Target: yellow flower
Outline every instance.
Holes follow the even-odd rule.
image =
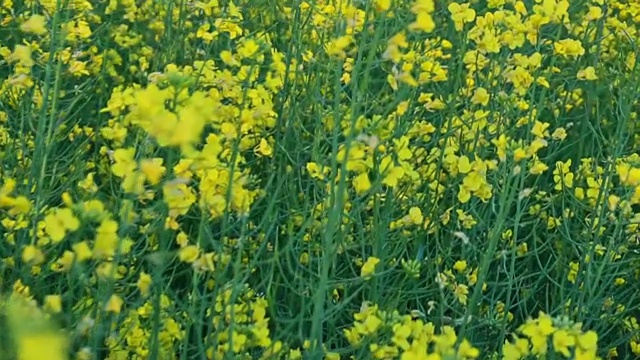
[[[179,257],[180,261],[188,263],[192,263],[196,261],[199,257],[200,251],[198,247],[194,245],[187,245],[179,250]]]
[[[451,17],[454,22],[455,28],[458,31],[462,31],[464,23],[468,23],[472,22],[475,18],[476,14],[474,10],[470,8],[470,4],[466,3],[461,5],[454,2],[449,4],[448,9],[451,14]]]
[[[525,339],[516,339],[515,343],[506,342],[503,347],[502,353],[503,357],[502,360],[519,360],[525,356],[529,354],[529,342]]]
[[[469,293],[468,286],[464,284],[456,284],[454,290],[454,294],[459,302],[464,305],[466,305],[467,304],[468,294]]]
[[[538,329],[540,335],[545,336],[551,335],[556,329],[553,325],[553,321],[552,319],[549,315],[542,313],[541,312],[538,318]]]
[[[530,320],[520,327],[520,332],[529,338],[532,346],[532,352],[535,354],[546,354],[548,347],[547,338],[556,331],[551,317],[541,312],[537,320]]]
[[[17,342],[18,356],[18,360],[40,360],[44,359],[51,360],[60,360],[67,359],[66,348],[67,350],[67,343],[63,335],[52,331],[32,334],[26,334],[18,338]]]
[[[233,347],[232,349],[234,353],[238,353],[245,349],[245,343],[246,345],[248,339],[246,335],[233,331],[231,335],[231,342],[233,343]]]
[[[163,162],[163,158],[154,158],[152,159],[145,159],[140,162],[140,170],[146,179],[151,185],[155,185],[159,183],[166,170],[164,166],[162,166]]]
[[[598,360],[602,358],[598,357],[597,356],[596,349],[587,351],[577,348],[575,350],[574,360]],[[637,351],[632,350],[636,356],[639,352],[636,350]],[[610,357],[610,359],[614,359],[618,357],[616,356],[614,357]]]
[[[105,219],[96,230],[96,236],[93,251],[93,256],[98,259],[104,259],[115,255],[118,244],[118,236],[117,234],[118,224],[115,220]]]
[[[27,33],[32,33],[37,35],[41,35],[46,34],[48,30],[46,27],[46,19],[44,15],[33,15],[23,23],[20,25],[20,30]]]
[[[596,74],[595,68],[593,66],[589,66],[585,68],[578,71],[577,75],[577,79],[582,80],[590,81],[597,80],[598,78]]]
[[[259,145],[255,148],[255,153],[260,156],[271,157],[273,154],[273,148],[269,144],[266,139],[262,138],[260,141]]]
[[[585,51],[580,41],[571,39],[564,39],[554,43],[554,50],[555,54],[561,55],[565,57],[571,57],[576,58],[580,56],[584,55]]]
[[[425,12],[421,12],[416,15],[416,18],[414,22],[410,24],[408,28],[412,31],[431,32],[435,29],[435,23],[431,15]]]
[[[139,280],[137,282],[137,286],[141,294],[145,297],[149,295],[149,293],[150,287],[152,283],[152,279],[150,275],[144,272],[141,272],[139,276]]]
[[[392,338],[393,343],[404,350],[407,350],[410,346],[410,345],[407,339],[411,336],[412,330],[410,325],[404,324],[398,324],[393,326],[393,332],[394,334]]]
[[[334,352],[327,352],[324,357],[325,360],[340,360],[340,356],[338,353]]]
[[[189,100],[187,106],[178,109],[178,115],[179,121],[174,123],[170,120],[165,128],[160,119],[152,124],[152,129],[158,130],[158,142],[163,146],[178,146],[183,148],[196,142],[200,139],[204,127],[206,123],[206,119],[203,113],[200,109],[199,103],[203,96],[192,96]],[[167,112],[168,119],[175,119],[173,113]]]
[[[388,11],[391,5],[391,0],[375,0],[375,7],[376,11],[381,12]]]
[[[527,152],[525,149],[521,148],[516,148],[513,153],[514,161],[518,162],[528,157]]]
[[[468,190],[474,192],[478,192],[482,186],[486,184],[485,176],[475,171],[468,173],[463,180],[462,186]]]
[[[577,341],[577,345],[580,349],[587,350],[593,350],[597,348],[598,336],[598,334],[594,331],[589,331],[585,333],[578,336]]]
[[[471,99],[472,103],[477,104],[484,106],[488,105],[490,98],[490,96],[488,92],[485,88],[479,87],[474,92],[474,94]]]
[[[28,245],[23,248],[22,255],[22,259],[25,263],[29,263],[35,265],[41,264],[44,260],[44,255],[41,250],[34,245]]]
[[[411,207],[409,210],[409,215],[408,213],[407,218],[408,222],[414,225],[421,225],[424,219],[421,209],[418,207]]]
[[[86,241],[82,241],[71,246],[75,254],[75,259],[79,262],[83,262],[90,259],[92,257],[93,253]]]
[[[75,254],[71,251],[65,250],[61,257],[56,260],[55,264],[51,265],[52,270],[57,271],[64,272],[70,270],[73,265],[75,258]]]
[[[114,163],[111,168],[113,174],[119,177],[124,177],[134,172],[137,168],[137,164],[134,159],[135,153],[135,148],[128,148],[126,149],[118,149],[113,152],[112,157]]]
[[[4,183],[0,188],[0,207],[5,207],[10,206],[8,203],[10,198],[10,194],[14,191],[16,184],[15,180],[13,179],[7,179]]]
[[[555,351],[560,353],[564,356],[568,358],[570,355],[570,350],[569,348],[575,345],[575,338],[569,334],[566,330],[560,330],[556,331],[553,335],[553,346]]]
[[[589,9],[588,13],[586,14],[585,19],[589,21],[594,21],[599,19],[603,16],[603,12],[601,7],[595,6],[590,6]]]
[[[551,135],[552,139],[561,141],[565,139],[567,135],[567,133],[565,129],[561,127],[558,127],[560,128],[555,129],[553,133]]]
[[[59,295],[47,295],[44,300],[44,309],[52,313],[60,313],[62,310],[62,303],[61,296]]]
[[[325,50],[329,56],[335,57],[342,58],[346,57],[345,49],[350,46],[353,40],[351,36],[345,35],[333,40],[328,42],[325,46]]]
[[[44,218],[45,226],[45,230],[53,242],[59,242],[66,236],[67,232],[72,232],[78,229],[80,225],[80,223],[73,213],[71,209],[63,208],[65,209],[59,209],[48,215]]]
[[[457,168],[458,172],[462,174],[466,174],[470,172],[472,169],[472,165],[469,158],[467,156],[463,155],[458,158],[457,164]]]
[[[461,273],[465,271],[467,267],[467,262],[464,260],[457,260],[452,268]]]
[[[365,317],[362,322],[356,322],[354,325],[359,334],[364,335],[370,335],[375,333],[382,325],[383,321],[377,316],[376,316],[374,312],[368,312],[364,315]]]
[[[353,180],[353,185],[356,192],[356,193],[361,194],[367,191],[371,188],[371,182],[370,182],[368,174],[366,172],[356,176]]]
[[[63,334],[53,329],[52,324],[42,312],[36,307],[34,303],[21,296],[13,296],[7,301],[2,301],[3,311],[6,317],[8,328],[2,330],[9,332],[15,340],[18,360],[38,360],[45,359],[58,360],[67,359],[67,342]],[[14,287],[14,291],[21,292],[28,297],[28,290],[20,289],[15,288],[24,287],[19,280]]]
[[[330,168],[326,167],[324,167],[314,162],[310,162],[306,164],[306,168],[312,178],[320,180],[324,180],[325,178],[328,174],[330,170]]]
[[[365,279],[365,280],[369,280],[371,278],[375,271],[376,266],[380,261],[381,260],[375,257],[369,257],[363,265],[361,269],[361,277]]]
[[[555,184],[554,189],[559,191],[565,188],[572,188],[574,180],[574,175],[571,171],[571,158],[566,162],[558,161],[553,172],[553,179]]]
[[[68,72],[73,75],[73,76],[78,77],[85,75],[90,75],[90,73],[86,68],[87,63],[86,61],[82,61],[72,60],[69,64]]]
[[[471,197],[471,193],[467,187],[463,185],[459,185],[459,190],[457,196],[458,201],[463,204],[468,202],[469,201]]]
[[[385,156],[381,161],[380,166],[380,170],[384,177],[383,178],[382,183],[390,187],[396,187],[401,179],[404,177],[405,173],[404,169],[400,166],[395,166],[393,163],[393,159],[389,156]]]
[[[225,136],[228,139],[235,139],[238,135],[238,130],[236,125],[229,122],[225,122],[221,124],[220,128],[221,134]]]
[[[117,295],[113,294],[111,296],[107,302],[105,309],[107,312],[111,312],[117,314],[121,312],[122,307],[124,303],[123,299]]]
[[[411,12],[415,14],[422,13],[420,12],[429,13],[433,13],[435,10],[435,4],[433,0],[416,0],[413,4],[411,8]]]
[[[532,134],[539,138],[544,138],[549,136],[549,133],[547,129],[549,128],[550,124],[545,122],[541,122],[536,120],[533,127],[531,131]]]
[[[10,57],[10,61],[16,61],[20,64],[26,67],[32,67],[35,63],[32,58],[32,51],[31,47],[24,45],[16,45],[13,52]]]
[[[464,359],[474,359],[478,357],[480,353],[479,349],[473,347],[469,341],[465,339],[463,339],[463,340],[460,344],[458,350],[458,357]]]
[[[547,170],[548,170],[548,166],[542,162],[536,159],[530,169],[530,173],[534,175],[538,175],[541,174]]]
[[[514,8],[519,14],[523,15],[527,15],[528,13],[526,6],[523,1],[518,0],[518,1],[515,2]]]
[[[249,40],[245,40],[237,50],[238,54],[241,58],[251,58],[259,51],[260,47],[258,43],[255,40],[251,39],[247,39]]]

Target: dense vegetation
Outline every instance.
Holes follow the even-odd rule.
[[[640,357],[640,180],[639,77],[640,3],[628,0],[473,0],[465,3],[439,0],[137,0],[0,0],[0,359],[405,359],[635,359]]]

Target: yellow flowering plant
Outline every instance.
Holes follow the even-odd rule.
[[[637,283],[640,278],[640,148],[638,55],[640,4],[622,0],[498,0],[476,1],[406,0],[339,1],[331,0],[276,1],[220,0],[176,1],[0,0],[0,299],[0,359],[352,359],[634,359],[640,356]]]

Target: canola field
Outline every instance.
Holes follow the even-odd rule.
[[[640,2],[631,0],[305,0],[0,0],[0,360],[383,359],[418,360],[639,359],[640,347]]]

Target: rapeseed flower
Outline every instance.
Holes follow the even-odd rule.
[[[46,26],[46,20],[45,16],[36,14],[30,17],[24,22],[20,26],[20,30],[24,32],[31,33],[38,35],[44,35],[48,30]]]
[[[52,241],[59,242],[63,240],[67,233],[76,231],[80,226],[80,222],[71,209],[66,208],[62,209],[56,210],[47,215],[44,220],[46,233],[48,234]]]
[[[375,257],[369,257],[366,261],[362,266],[360,276],[366,280],[370,279],[373,275],[376,267],[380,261],[381,260]]]

